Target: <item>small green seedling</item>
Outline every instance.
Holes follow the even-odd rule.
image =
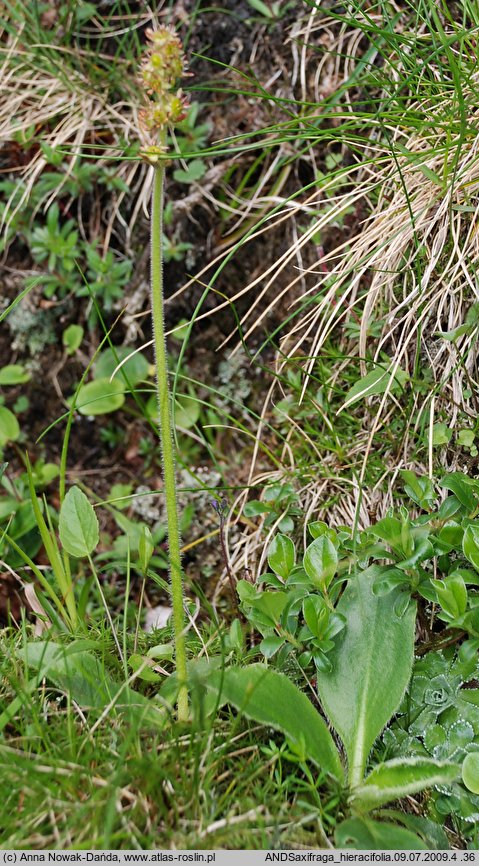
[[[82,326],[74,324],[72,324],[65,329],[62,336],[62,343],[68,356],[75,354],[79,348],[83,340],[84,330]]]

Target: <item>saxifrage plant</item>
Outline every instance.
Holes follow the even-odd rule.
[[[341,739],[345,755],[339,750],[325,721],[306,696],[283,674],[261,664],[211,673],[206,686],[217,693],[221,703],[230,703],[251,719],[280,730],[288,739],[293,750],[303,761],[310,760],[330,776],[332,782],[347,792],[347,801],[351,816],[337,828],[337,843],[346,847],[357,834],[370,836],[370,847],[422,848],[422,840],[409,830],[371,819],[368,814],[388,803],[435,785],[449,785],[459,778],[461,771],[460,763],[423,756],[404,757],[378,763],[368,771],[368,759],[374,742],[399,707],[411,676],[417,603],[412,600],[404,611],[397,612],[398,588],[385,596],[375,595],[373,588],[380,567],[372,566],[351,576],[336,608],[345,622],[345,627],[328,656],[332,669],[317,672],[317,689],[319,700],[332,726]]]
[[[346,756],[345,769],[326,725],[307,699],[283,674],[262,665],[230,670],[212,677],[221,700],[232,703],[250,717],[283,731],[303,757],[311,759],[342,784],[345,774],[350,808],[355,815],[353,831],[363,838],[373,831],[369,817],[365,826],[364,815],[388,802],[432,786],[457,792],[460,778],[474,800],[479,783],[477,750],[470,746],[460,751],[451,748],[447,733],[433,748],[375,764],[369,757],[375,740],[399,709],[412,672],[417,599],[436,605],[431,610],[438,629],[444,622],[447,633],[432,632],[431,649],[451,641],[451,629],[460,641],[465,632],[471,636],[463,652],[471,654],[473,669],[477,661],[479,597],[477,591],[479,564],[479,483],[458,472],[444,475],[439,485],[451,494],[438,506],[432,480],[403,471],[406,495],[425,513],[413,517],[404,506],[360,533],[343,527],[335,531],[319,520],[309,525],[312,540],[298,564],[293,539],[278,534],[268,550],[269,572],[261,576],[256,587],[243,580],[238,587],[244,614],[264,637],[258,649],[280,669],[292,658],[299,669],[307,670],[313,660],[320,704],[342,741]],[[338,843],[347,841],[342,830],[352,827],[346,823],[338,833]],[[367,775],[368,760],[373,764]]]
[[[153,184],[151,204],[151,291],[153,334],[156,370],[156,380],[159,416],[159,429],[163,461],[163,474],[168,532],[168,550],[170,571],[177,672],[180,687],[178,695],[178,719],[184,722],[188,717],[188,702],[181,557],[179,524],[175,470],[175,455],[166,348],[163,288],[163,223],[166,140],[167,128],[184,120],[186,113],[185,101],[181,92],[176,89],[176,83],[185,73],[185,62],[180,41],[172,31],[164,26],[155,31],[146,31],[150,44],[140,71],[145,93],[145,105],[141,113],[142,155],[153,168]]]

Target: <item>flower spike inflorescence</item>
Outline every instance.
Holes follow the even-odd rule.
[[[146,104],[139,114],[143,144],[147,151],[145,155],[149,162],[148,152],[151,147],[159,147],[155,137],[167,128],[182,121],[186,116],[188,105],[187,100],[181,89],[176,88],[177,81],[186,74],[186,62],[180,41],[175,32],[166,27],[161,27],[156,30],[148,30],[146,34],[150,43],[146,51],[140,71],[140,75],[147,100]]]
[[[150,93],[154,94],[174,87],[178,79],[183,76],[186,64],[180,40],[174,31],[167,27],[162,27],[154,31],[149,28],[146,32],[146,36],[152,44],[148,47],[148,53],[144,60],[141,72],[143,81]]]

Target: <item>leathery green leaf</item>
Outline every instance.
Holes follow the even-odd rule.
[[[412,794],[435,785],[449,785],[458,779],[461,770],[460,766],[451,762],[435,760],[429,757],[415,756],[415,757],[394,759],[376,766],[361,784],[352,791],[351,802],[354,808],[360,811],[368,811],[392,801]]]
[[[244,668],[230,668],[222,672],[214,672],[208,679],[208,687],[218,692],[222,704],[229,703],[250,719],[274,728],[284,734],[290,741],[303,747],[307,758],[338,780],[342,780],[343,771],[338,751],[326,723],[306,696],[283,674],[275,671],[262,664],[254,664]]]
[[[331,672],[318,672],[317,682],[320,699],[328,718],[341,737],[347,753],[350,786],[354,787],[362,782],[369,751],[378,735],[398,708],[410,678],[413,660],[416,605],[412,601],[401,617],[395,613],[399,590],[394,590],[384,596],[374,595],[373,586],[381,571],[380,566],[373,566],[351,577],[337,607],[337,612],[345,617],[346,625],[328,656],[332,666]]]
[[[408,375],[401,368],[396,368],[393,373],[392,365],[388,370],[385,366],[377,366],[366,375],[357,381],[348,392],[344,403],[338,411],[338,413],[362,399],[370,396],[383,394],[387,391],[391,392],[395,392],[403,387],[408,379]]]
[[[279,534],[272,540],[268,550],[268,563],[272,571],[280,576],[284,581],[288,577],[295,564],[295,547],[293,541],[287,536]]]
[[[71,556],[78,557],[88,556],[96,548],[99,538],[99,531],[98,520],[91,504],[83,492],[78,487],[73,486],[66,495],[61,507],[59,523],[59,533],[61,542],[64,548]]]
[[[303,567],[314,586],[326,592],[336,572],[338,563],[338,555],[335,547],[331,540],[324,534],[311,543],[307,548],[304,554],[303,561]]]
[[[427,850],[428,846],[413,832],[388,822],[381,822],[366,818],[354,817],[346,820],[336,828],[335,836],[337,847],[342,848],[350,848],[358,850]]]
[[[467,754],[464,760],[462,768],[462,779],[467,789],[475,794],[479,794],[479,752],[472,752]]]

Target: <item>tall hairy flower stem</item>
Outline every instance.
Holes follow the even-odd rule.
[[[143,108],[138,112],[140,140],[142,145],[141,155],[153,169],[153,184],[151,206],[151,295],[153,332],[156,368],[156,382],[159,413],[159,430],[163,462],[163,476],[166,510],[177,679],[179,683],[178,706],[178,721],[188,720],[188,696],[184,626],[183,583],[175,471],[175,457],[165,335],[163,283],[163,205],[167,130],[185,119],[188,104],[181,90],[177,88],[177,80],[187,73],[181,43],[174,31],[164,26],[145,32],[149,43],[144,53],[140,71],[140,81],[143,86]]]
[[[160,162],[154,166],[154,174],[151,205],[151,301],[156,373],[156,383],[159,412],[159,429],[163,461],[163,474],[166,508],[174,637],[175,641],[176,673],[180,684],[177,709],[179,721],[186,721],[188,717],[188,700],[185,638],[184,634],[183,577],[181,562],[179,521],[178,516],[175,469],[175,456],[173,435],[165,335],[163,284],[163,237],[162,233],[163,213],[164,179],[165,171],[164,164]]]

